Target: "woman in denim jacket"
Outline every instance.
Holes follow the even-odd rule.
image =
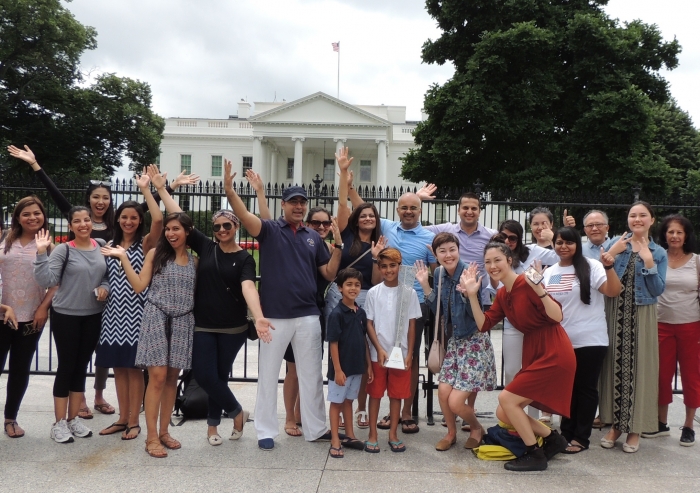
[[[470,304],[455,288],[459,285],[461,273],[468,267],[459,257],[459,239],[451,233],[440,233],[433,238],[432,248],[440,265],[435,274],[434,287],[438,287],[442,276],[442,287],[440,297],[440,310],[443,322],[443,328],[448,334],[451,332],[442,368],[439,375],[438,398],[448,428],[447,433],[436,445],[436,449],[440,451],[448,450],[456,441],[456,429],[455,414],[470,425],[470,436],[464,447],[470,449],[478,447],[485,432],[476,417],[473,408],[465,402],[472,392],[491,391],[496,388],[496,373],[494,352],[488,334],[479,331],[473,316]],[[434,314],[437,310],[437,293],[429,287],[427,267],[418,260],[416,277],[426,294],[426,301]]]
[[[606,314],[610,347],[604,362],[600,383],[600,413],[602,423],[612,423],[611,429],[601,440],[601,447],[614,449],[616,440],[624,433],[628,434],[622,450],[631,454],[639,449],[639,433],[657,428],[658,375],[659,359],[657,315],[657,299],[664,291],[668,260],[665,250],[649,239],[649,231],[654,222],[654,212],[649,204],[640,201],[633,204],[628,212],[628,224],[631,234],[626,234],[608,248],[609,253],[616,257],[614,267],[622,285],[622,292],[616,298],[606,298]]]

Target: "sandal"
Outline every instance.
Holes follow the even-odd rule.
[[[172,437],[168,432],[158,437],[160,441],[166,448],[173,450],[180,449],[182,444],[177,440]]]
[[[365,444],[364,450],[365,452],[372,453],[377,453],[381,452],[379,447],[378,442],[373,442],[365,441],[364,446]]]
[[[576,454],[588,449],[588,447],[584,447],[583,445],[576,443],[568,443],[567,448],[561,452],[564,454],[570,454],[568,455]],[[570,447],[575,448],[574,450],[569,450]]]
[[[151,457],[158,458],[164,458],[168,456],[167,451],[163,447],[159,439],[153,439],[151,440],[146,440],[146,446],[145,450]]]
[[[420,429],[415,420],[411,419],[407,420],[400,420],[400,424],[402,425],[402,432],[405,434],[412,434],[419,433]]]
[[[14,421],[9,421],[4,423],[4,431],[6,435],[11,438],[20,438],[24,436],[24,431],[21,431],[21,433],[18,433],[17,429],[19,426],[16,420],[12,420]],[[12,428],[12,435],[8,430],[8,426],[9,424]]]
[[[388,442],[391,448],[392,453],[393,452],[404,452],[406,449],[406,447],[401,440],[395,442],[391,441]]]
[[[93,419],[94,416],[88,407],[84,407],[79,409],[78,416],[82,419]]]
[[[114,422],[106,428],[100,431],[99,434],[101,436],[105,436],[114,434],[122,432],[128,429],[127,423],[122,423]],[[117,428],[112,431],[106,431],[112,428]]]
[[[140,425],[136,425],[132,427],[127,427],[121,438],[123,440],[131,440],[135,439],[140,435],[141,429]],[[138,432],[135,436],[130,436],[131,431],[137,428],[138,428]]]
[[[377,424],[377,428],[379,429],[386,430],[390,429],[390,415],[385,415]]]
[[[369,426],[368,415],[366,411],[359,411],[359,410],[354,413],[355,421],[356,419],[356,424],[359,429],[367,429]]]
[[[339,418],[339,423],[338,428],[340,429],[344,429],[345,427],[344,419],[342,415]]]
[[[344,458],[344,454],[342,446],[337,448],[331,446],[329,452],[330,457],[340,459]]]
[[[114,414],[116,410],[115,409],[114,407],[107,403],[102,403],[104,404],[96,404],[94,405],[94,409],[102,414],[109,415]]]
[[[357,450],[362,450],[365,448],[365,444],[362,441],[358,440],[360,439],[347,437],[341,441],[341,443],[343,447]]]
[[[300,429],[299,429],[297,425],[293,425],[295,426],[285,426],[284,430],[287,435],[294,437],[298,437],[302,436],[302,433]]]

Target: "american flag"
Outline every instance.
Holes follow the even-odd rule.
[[[576,274],[555,274],[550,277],[549,282],[546,287],[546,290],[550,293],[563,292],[567,292],[572,291],[573,286],[576,279]]]
[[[334,42],[332,43],[333,51],[335,52],[339,52],[339,46],[340,42]]]

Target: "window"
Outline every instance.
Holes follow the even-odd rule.
[[[221,208],[221,196],[212,196],[211,199],[211,210],[212,212],[216,212],[220,210]]]
[[[334,182],[335,178],[335,159],[324,159],[323,178],[324,181]]]
[[[294,177],[294,158],[288,158],[287,163],[287,171],[286,175],[288,180],[292,180]]]
[[[218,177],[222,176],[222,156],[211,156],[211,177]]]
[[[371,182],[371,160],[360,160],[360,182]]]
[[[447,209],[446,204],[442,203],[435,203],[435,224],[442,224],[447,222],[446,215]]]
[[[154,163],[155,164],[159,166],[160,164],[160,154],[157,156],[156,157]]]
[[[252,156],[243,156],[242,161],[242,167],[243,175],[248,169],[252,169],[253,164],[253,160]]]
[[[179,204],[180,208],[184,211],[189,211],[190,207],[190,199],[188,195],[179,194]]]
[[[192,173],[191,168],[192,156],[190,155],[182,154],[181,157],[181,171],[183,171],[187,174],[191,174]]]

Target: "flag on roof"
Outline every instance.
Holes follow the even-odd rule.
[[[334,42],[332,43],[333,51],[335,52],[339,52],[339,46],[340,42]]]

